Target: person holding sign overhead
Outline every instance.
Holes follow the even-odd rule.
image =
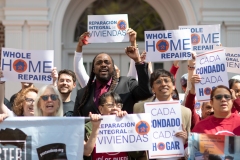
[[[237,114],[231,112],[233,105],[232,98],[232,94],[231,90],[227,87],[222,85],[218,86],[212,90],[210,97],[210,102],[214,110],[214,115],[210,117],[200,121],[200,122],[196,124],[192,131],[192,132],[201,133],[211,134],[220,135],[230,135],[228,136],[240,135],[240,116]]]
[[[204,102],[202,103],[201,110],[201,117],[196,113],[195,108],[195,99],[196,93],[195,88],[195,84],[201,82],[201,78],[200,75],[196,74],[194,74],[195,70],[195,55],[192,60],[191,59],[192,63],[188,65],[188,81],[190,82],[191,86],[189,92],[187,90],[188,95],[186,97],[186,101],[185,106],[189,108],[192,112],[192,118],[191,125],[191,129],[200,121],[212,115],[214,111],[210,101]],[[239,80],[231,79],[229,81],[229,88],[231,89],[232,93],[233,106],[231,112],[234,113],[234,112],[238,113],[240,110],[240,100],[238,97],[238,88],[238,84],[240,84],[240,82]],[[236,90],[236,94],[235,92]]]
[[[98,101],[100,96],[104,93],[108,91],[114,91],[119,94],[124,103],[123,109],[129,113],[133,113],[133,104],[141,100],[151,97],[152,95],[149,85],[148,70],[148,64],[141,61],[140,55],[138,54],[138,50],[136,47],[136,41],[132,42],[132,46],[130,46],[125,49],[125,53],[132,59],[133,59],[135,63],[138,76],[138,82],[132,77],[127,77],[121,76],[117,78],[113,59],[109,55],[105,53],[101,53],[95,56],[93,60],[91,74],[86,87],[83,88],[78,91],[77,96],[75,102],[74,112],[74,116],[88,116],[89,112],[96,113],[100,113],[98,106]],[[76,47],[76,52],[82,52],[83,42],[86,43],[85,41],[79,41],[77,48]],[[81,36],[84,37],[88,35],[88,33],[85,33]],[[136,32],[133,30],[133,36],[136,36]],[[94,82],[95,76],[96,78]]]
[[[210,103],[208,102],[203,102],[201,108],[201,117],[196,113],[195,106],[195,94],[196,96],[195,89],[195,83],[199,83],[201,80],[201,78],[197,75],[194,74],[195,70],[196,56],[196,54],[193,54],[192,60],[188,61],[188,74],[187,78],[188,88],[186,91],[185,96],[186,97],[185,102],[185,106],[191,110],[192,114],[191,125],[191,129],[202,119],[206,118],[212,114],[213,114],[213,109]]]
[[[82,49],[81,50],[78,46],[81,46],[88,45],[88,41],[90,34],[89,32],[85,32],[79,37],[79,41],[75,52],[74,59],[74,66],[73,66],[76,77],[81,87],[84,88],[87,84],[89,79],[89,75],[87,73],[83,64]],[[131,76],[138,80],[137,72],[135,67],[135,63],[134,60],[131,59],[130,61],[129,72],[128,71],[127,77]],[[136,41],[136,34],[137,34],[133,29],[129,28],[128,27],[127,34],[129,34],[129,38],[130,40],[131,46],[137,46]],[[117,78],[121,77],[120,76],[120,70],[115,64],[114,67],[117,74]],[[140,57],[143,62],[146,58],[146,52],[143,52]],[[149,68],[149,72],[152,73],[152,67],[151,63],[149,63],[148,68]]]
[[[144,154],[144,151],[140,152],[121,152],[101,153],[96,153],[96,149],[95,144],[97,139],[98,131],[99,133],[100,122],[99,120],[102,114],[103,115],[115,115],[119,117],[124,117],[127,113],[126,111],[122,111],[122,105],[123,107],[122,101],[120,97],[117,93],[111,92],[106,92],[100,97],[99,102],[99,108],[101,115],[100,115],[98,114],[92,114],[91,111],[89,115],[91,119],[91,122],[86,123],[85,126],[85,135],[84,152],[84,160],[92,160],[90,159],[96,160],[103,157],[103,159],[120,159],[136,159]]]

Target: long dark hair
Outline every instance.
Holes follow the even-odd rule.
[[[83,97],[78,108],[78,111],[81,116],[80,108],[85,105],[90,95],[89,93],[90,93],[91,86],[95,77],[95,73],[93,71],[96,57],[97,57],[101,54],[105,54],[107,53],[102,52],[102,53],[97,54],[94,58],[92,62],[92,67],[91,72],[88,83],[87,84],[85,91],[83,95]],[[114,62],[111,56],[107,54],[110,58],[111,58],[113,70],[112,79],[109,91],[113,91],[117,84],[118,80],[116,72],[114,65]]]

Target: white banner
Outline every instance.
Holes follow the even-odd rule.
[[[147,61],[155,62],[162,61],[183,60],[189,60],[192,58],[191,53],[191,43],[190,30],[168,30],[164,31],[146,31],[144,32],[145,36],[145,49],[147,53],[146,60]]]
[[[220,50],[215,50],[196,55],[196,74],[199,74],[201,78],[200,82],[195,84],[197,100],[200,102],[210,101],[210,95],[213,88],[219,85],[224,85],[228,87],[229,86],[228,82],[228,78],[226,61],[225,50],[223,49],[218,49]]]
[[[128,15],[126,14],[116,14],[114,15],[88,15],[88,32],[90,32],[90,37],[88,41],[90,43],[99,43],[118,42],[129,42],[129,35],[127,34],[128,22]]]
[[[51,84],[52,82],[51,72],[53,67],[54,61],[54,51],[52,50],[26,50],[7,48],[2,48],[1,61],[1,66],[3,71],[4,77],[5,78],[1,78],[1,81],[10,81],[25,82],[38,83]]]
[[[0,133],[0,159],[8,159],[35,160],[58,159],[79,160],[83,155],[84,131],[84,118],[68,117],[51,117],[53,118],[45,117],[10,117],[5,120],[0,124],[1,128]]]
[[[221,32],[220,28],[220,24],[216,24],[218,25],[203,25],[185,26],[179,26],[179,30],[186,30],[186,29],[191,31],[191,35],[192,51],[194,51],[197,53],[201,53],[207,51],[213,50],[215,45],[220,45],[220,32]]]
[[[179,101],[163,101],[161,102],[153,102],[145,103],[144,107],[146,113],[150,113],[151,114],[152,126],[152,147],[149,151],[149,158],[152,159],[164,158],[179,157],[183,157],[184,155],[184,147],[183,140],[180,138],[175,136],[175,133],[182,130],[182,126],[181,125],[182,123],[181,106]]]
[[[127,115],[122,118],[120,118],[115,115],[107,116],[103,116],[103,120],[101,121],[99,133],[97,138],[96,147],[96,153],[113,152],[136,151],[147,150],[151,148],[152,147],[151,142],[151,138],[150,134],[151,130],[151,115],[149,114],[131,114]]]

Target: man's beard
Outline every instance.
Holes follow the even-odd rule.
[[[73,91],[69,89],[66,91],[61,91],[61,88],[59,88],[58,91],[62,94],[69,94]]]
[[[98,75],[96,75],[96,79],[102,83],[104,84],[108,83],[112,76],[112,74],[110,74],[106,77],[101,77]]]

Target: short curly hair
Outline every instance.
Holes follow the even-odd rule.
[[[38,89],[34,87],[30,87],[25,89],[24,89],[20,91],[17,95],[16,99],[14,101],[13,108],[13,112],[18,116],[24,116],[23,114],[24,112],[23,107],[25,100],[26,97],[25,97],[27,93],[32,92],[38,93]]]

